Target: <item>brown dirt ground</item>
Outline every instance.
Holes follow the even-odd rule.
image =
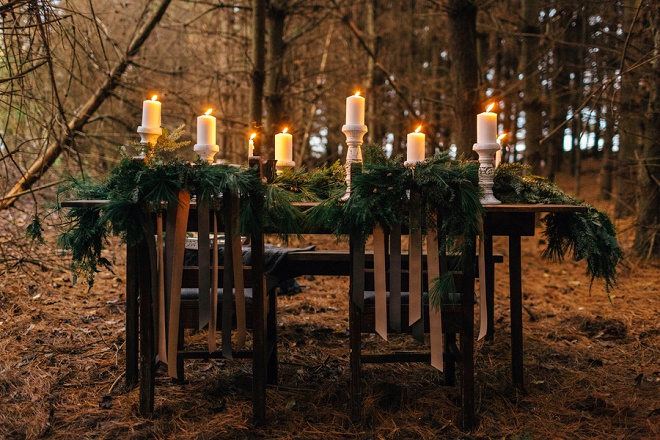
[[[175,438],[180,439],[263,438],[312,439],[316,438],[615,439],[656,439],[660,437],[660,307],[658,262],[623,261],[618,287],[609,300],[602,284],[597,281],[590,291],[584,262],[551,263],[540,260],[541,235],[523,239],[525,392],[516,391],[511,383],[508,302],[508,264],[496,267],[496,333],[494,342],[476,343],[476,397],[479,426],[467,433],[458,428],[460,395],[457,388],[442,386],[441,374],[421,365],[367,366],[363,381],[365,421],[354,425],[348,417],[347,280],[320,277],[299,279],[304,291],[299,295],[279,297],[281,384],[268,390],[268,424],[257,429],[251,425],[250,363],[245,361],[190,361],[186,364],[187,384],[173,384],[162,372],[157,381],[156,410],[151,420],[137,416],[137,389],[125,389],[122,376],[124,361],[124,247],[114,240],[105,254],[115,263],[114,273],[101,272],[91,292],[82,284],[73,285],[66,257],[55,248],[55,228],[46,227],[47,246],[37,247],[20,240],[32,209],[29,205],[1,214],[0,253],[4,263],[0,277],[0,439],[45,438]],[[608,211],[611,204],[597,201],[597,173],[593,164],[585,164],[582,197]],[[634,231],[631,218],[617,221],[622,247],[629,250]],[[575,183],[565,175],[558,182],[570,193]],[[495,240],[495,252],[507,253],[506,241]],[[338,246],[309,237],[307,241],[326,246]],[[386,344],[369,337],[368,347]]]

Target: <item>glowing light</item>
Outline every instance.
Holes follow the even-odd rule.
[[[486,109],[486,112],[490,112],[494,107],[495,103],[491,103]]]
[[[210,115],[212,111],[212,108],[209,108],[205,113],[205,115]]]
[[[360,91],[356,91],[355,95],[353,96],[360,96]]]
[[[151,99],[152,101],[156,101],[157,99],[157,95],[153,95]]]
[[[415,131],[415,133],[419,133],[422,127],[422,125],[419,125]]]
[[[503,140],[505,137],[506,139],[507,133],[503,133],[499,135],[497,139],[499,141]]]
[[[251,140],[255,139],[256,135],[256,133],[252,133],[249,139]]]
[[[285,127],[282,131],[282,133],[287,133],[288,127]]]

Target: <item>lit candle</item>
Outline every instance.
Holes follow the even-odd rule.
[[[275,135],[275,160],[283,162],[292,162],[292,135],[289,133],[287,133],[288,128],[284,128],[282,132]]]
[[[361,96],[359,90],[355,95],[347,97],[346,104],[346,125],[364,125],[365,117],[365,98]]]
[[[252,133],[249,139],[249,146],[248,153],[248,157],[250,157],[254,156],[254,138],[256,137],[256,133]]]
[[[502,133],[504,134],[499,135],[497,139],[497,143],[500,144],[500,148],[496,151],[495,158],[495,168],[497,168],[501,162],[502,154],[501,140],[505,138],[506,137],[506,133]]]
[[[495,143],[497,139],[497,114],[490,111],[493,108],[494,104],[490,104],[486,110],[487,111],[477,115],[477,143]]]
[[[157,101],[157,95],[154,95],[151,100],[147,100],[143,101],[143,105],[142,122],[141,126],[144,128],[161,128],[161,102]]]
[[[197,121],[197,144],[202,145],[216,145],[216,118],[210,115],[213,109],[209,108],[204,115],[198,116]]]
[[[422,127],[420,124],[415,131],[407,135],[407,162],[411,164],[423,161],[425,157],[425,134],[420,132]]]

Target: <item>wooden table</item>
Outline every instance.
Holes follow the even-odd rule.
[[[485,276],[487,309],[488,309],[487,338],[492,340],[494,325],[494,265],[498,258],[493,256],[492,236],[507,236],[509,241],[510,291],[512,378],[515,385],[522,388],[524,383],[523,372],[522,287],[522,265],[521,240],[523,236],[535,236],[536,213],[566,213],[587,212],[587,206],[563,205],[499,204],[501,205],[485,205],[486,217],[484,221],[486,270]],[[140,368],[145,371],[146,359],[143,352],[143,358],[139,360],[138,333],[139,335],[139,307],[144,305],[139,302],[139,274],[142,257],[137,247],[127,246],[126,267],[126,383],[129,387],[138,383],[138,372]],[[338,252],[320,253],[314,256],[313,251],[302,254],[291,253],[289,258],[296,261],[292,275],[299,276],[303,272],[313,272],[318,275],[346,275],[349,256]],[[63,202],[62,207],[72,208],[101,206],[108,202],[104,200],[76,200]],[[315,204],[299,204],[302,210],[309,208]]]
[[[535,236],[536,213],[568,213],[587,212],[587,206],[538,204],[501,204],[499,205],[485,205],[486,215],[484,224],[486,269],[485,279],[486,285],[487,317],[487,339],[492,340],[494,332],[494,272],[492,240],[493,236],[508,236],[509,252],[510,310],[512,374],[513,385],[524,389],[523,360],[522,296],[522,263],[521,242],[523,236]]]

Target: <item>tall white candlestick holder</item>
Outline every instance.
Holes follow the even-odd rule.
[[[289,161],[277,160],[276,165],[275,163],[276,173],[277,175],[281,174],[285,171],[291,169],[295,167],[295,161]]]
[[[217,152],[219,152],[219,145],[201,144],[194,144],[194,151],[198,154],[200,158],[206,161],[211,165],[214,161],[214,157]]]
[[[362,158],[361,146],[363,142],[364,135],[368,132],[367,126],[363,124],[347,124],[342,127],[342,131],[346,136],[348,148],[345,164],[347,191],[341,200],[346,201],[350,196],[351,178],[352,180],[351,171],[354,164],[358,164],[361,166],[363,161]]]
[[[500,149],[500,144],[496,143],[476,143],[473,145],[473,149],[479,156],[479,169],[478,173],[479,179],[479,185],[483,190],[483,195],[481,199],[481,204],[499,204],[502,202],[494,197],[492,189],[494,182],[494,174],[493,159],[495,152]]]
[[[140,158],[144,159],[150,157],[160,135],[162,135],[162,131],[163,131],[161,127],[148,127],[140,126],[136,129],[141,138],[142,150],[136,158]]]

